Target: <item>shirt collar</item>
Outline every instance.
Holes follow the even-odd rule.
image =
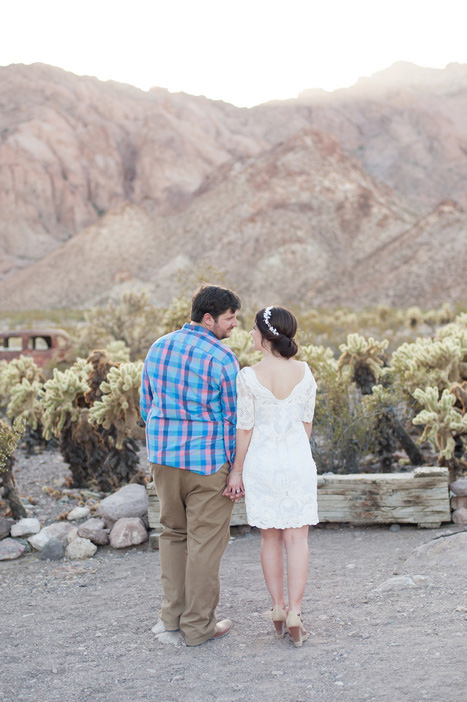
[[[185,323],[183,327],[184,330],[190,331],[211,336],[217,341],[219,341],[215,334],[201,325],[196,323],[191,324]]]

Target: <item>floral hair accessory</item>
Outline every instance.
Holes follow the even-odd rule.
[[[265,309],[263,316],[264,321],[270,332],[276,336],[279,336],[279,333],[276,328],[271,325],[269,319],[270,321],[271,312],[274,306],[270,306]]]

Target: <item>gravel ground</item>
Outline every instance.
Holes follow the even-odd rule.
[[[2,650],[0,676],[0,699],[9,702],[24,700],[46,702],[93,700],[111,702],[159,701],[220,702],[260,700],[294,702],[311,699],[317,702],[380,700],[390,702],[456,702],[465,700],[466,681],[465,664],[467,629],[467,584],[465,568],[452,569],[421,561],[408,565],[406,560],[420,544],[461,530],[451,525],[439,530],[421,530],[408,526],[392,532],[387,526],[358,528],[323,525],[310,531],[310,577],[304,603],[304,619],[311,637],[297,650],[288,639],[276,640],[266,614],[269,603],[259,561],[260,536],[256,531],[242,535],[236,530],[222,562],[220,616],[232,618],[235,627],[226,638],[194,648],[161,644],[152,633],[160,603],[159,555],[144,546],[124,551],[100,548],[95,557],[86,561],[44,562],[34,553],[0,564],[0,625]],[[22,494],[44,501],[33,507],[43,522],[57,517],[64,507],[41,489],[67,474],[59,453],[47,452],[26,460],[20,453],[16,473]],[[395,574],[429,576],[431,585],[377,594],[373,590]]]

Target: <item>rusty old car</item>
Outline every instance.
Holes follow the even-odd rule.
[[[33,329],[0,331],[0,360],[10,361],[22,355],[32,357],[34,361],[38,366],[43,367],[52,362],[59,363],[65,360],[67,353],[70,349],[72,344],[70,337],[67,332],[61,329],[51,328],[46,329]]]

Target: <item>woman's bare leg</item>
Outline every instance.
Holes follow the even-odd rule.
[[[287,567],[287,578],[289,602],[289,610],[300,614],[307,579],[309,559],[308,544],[308,525],[298,528],[289,528],[283,530],[283,539],[286,551]]]
[[[261,529],[262,542],[261,540],[261,564],[266,584],[271,596],[274,605],[278,604],[282,607],[285,607],[284,594],[284,574],[283,551],[283,530],[270,528],[272,529]]]

